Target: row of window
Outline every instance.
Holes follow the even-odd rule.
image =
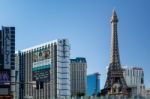
[[[129,76],[139,76],[144,77],[144,75],[143,71],[137,71],[139,70],[134,71],[130,70],[126,70],[126,74]]]

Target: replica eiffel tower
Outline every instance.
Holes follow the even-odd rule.
[[[127,85],[123,76],[123,69],[121,67],[119,52],[118,39],[117,27],[118,19],[117,15],[114,9],[113,12],[111,20],[112,31],[111,46],[111,53],[110,62],[108,70],[106,82],[104,88],[101,92],[102,95],[107,95],[105,94],[114,95],[129,95],[129,90],[130,90]]]

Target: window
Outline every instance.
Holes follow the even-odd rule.
[[[141,78],[141,84],[145,83],[144,82],[143,78]]]
[[[129,75],[129,69],[128,71],[128,77]]]

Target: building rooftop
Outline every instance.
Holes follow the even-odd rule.
[[[96,73],[88,74],[87,76],[97,75],[101,75],[100,74],[99,72],[94,72]]]
[[[135,66],[130,67],[126,66],[123,66],[123,69],[128,69],[139,70],[143,70],[143,68]]]
[[[18,51],[23,52],[30,51],[37,48],[48,45],[49,44],[55,43],[56,41],[56,43],[60,40],[64,40],[64,39],[57,39],[55,40],[49,41],[45,43],[40,44],[27,48],[17,51],[14,52],[16,53],[20,52]],[[66,40],[68,39],[65,39],[65,41]]]
[[[71,62],[86,62],[86,58],[82,57],[78,57],[74,59],[70,59]]]

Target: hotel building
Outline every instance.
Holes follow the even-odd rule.
[[[86,59],[81,57],[77,57],[76,59],[70,59],[70,71],[71,77],[70,75],[71,79],[71,96],[84,95],[86,94],[86,84],[87,78],[86,80],[87,72],[87,64]]]
[[[92,73],[94,74],[87,75],[87,86],[86,95],[89,96],[95,96],[99,94],[100,92],[100,75],[97,71],[97,73]]]
[[[11,99],[13,97],[15,97],[15,84],[14,86],[15,78],[15,27],[8,27],[2,26],[2,30],[0,30],[0,99],[2,98]]]
[[[54,97],[54,98],[65,97],[70,96],[70,59],[70,45],[68,40],[66,39],[58,39],[53,41],[52,41],[35,46],[25,49],[21,50],[16,52],[16,68],[17,68],[19,72],[17,77],[19,82],[18,85],[18,90],[19,90],[17,99],[31,98],[30,97],[34,99],[50,99]]]
[[[143,68],[135,67],[123,67],[123,74],[126,82],[129,88],[130,87],[132,91],[132,96],[143,96],[144,98],[145,95],[144,90],[145,92],[144,77],[144,72]]]

